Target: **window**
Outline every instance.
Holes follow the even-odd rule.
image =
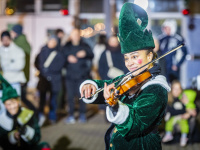
[[[105,0],[81,0],[80,3],[80,12],[83,13],[103,13],[103,1]]]

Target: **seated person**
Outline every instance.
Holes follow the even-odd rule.
[[[196,105],[195,107],[194,101],[196,97],[196,92],[192,90],[184,90],[183,92],[181,85],[179,81],[176,80],[172,82],[172,90],[170,94],[169,92],[169,97],[166,116],[165,115],[166,125],[165,127],[166,133],[163,139],[162,140],[163,143],[173,140],[173,136],[172,133],[173,129],[176,124],[179,124],[181,132],[180,146],[186,146],[188,140],[187,136],[189,132],[189,128],[188,119],[191,117],[195,117],[196,115]]]
[[[15,89],[13,89],[9,83],[0,75],[0,81],[3,92],[1,99],[4,105],[5,109],[1,110],[0,117],[0,145],[3,149],[4,150],[41,150],[45,149],[46,150],[50,149],[48,144],[44,142],[39,144],[40,138],[41,138],[40,129],[38,125],[38,122],[35,116],[33,111],[26,108],[20,106],[21,101],[20,100],[18,95]],[[3,108],[2,106],[0,109]]]

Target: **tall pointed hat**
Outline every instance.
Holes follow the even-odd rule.
[[[19,96],[14,88],[1,76],[3,75],[0,75],[0,83],[2,90],[2,95],[1,99],[3,103],[7,100],[12,99],[10,98],[15,98],[19,97]]]
[[[146,28],[148,24],[148,16],[145,10],[139,6],[135,4],[131,3],[125,3],[122,8],[120,13],[119,22],[119,32],[118,37],[121,47],[121,53],[123,54],[139,50],[146,49],[154,48],[155,47],[154,42],[151,31],[148,31]]]

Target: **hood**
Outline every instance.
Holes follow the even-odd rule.
[[[172,35],[176,34],[177,28],[177,23],[175,19],[166,19],[162,25],[162,28],[167,26],[170,27],[171,31],[170,35]],[[162,30],[163,32],[163,29]]]

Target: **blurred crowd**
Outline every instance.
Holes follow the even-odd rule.
[[[57,112],[61,108],[65,109],[67,116],[63,122],[67,124],[72,124],[77,122],[74,112],[78,110],[78,123],[87,123],[86,108],[86,104],[78,100],[80,97],[79,87],[82,82],[87,79],[96,79],[109,80],[128,72],[124,64],[124,60],[118,40],[117,35],[112,35],[107,39],[106,34],[99,34],[98,39],[94,47],[90,47],[80,35],[80,30],[75,28],[71,32],[69,36],[61,29],[55,30],[55,33],[49,36],[46,44],[41,49],[35,59],[34,65],[37,70],[36,75],[39,80],[36,88],[39,94],[38,108],[27,99],[27,84],[29,80],[31,47],[25,36],[21,25],[14,25],[11,31],[3,31],[1,34],[0,59],[0,63],[2,78],[1,82],[2,94],[2,100],[0,110],[0,138],[12,145],[18,144],[18,148],[26,142],[25,147],[30,144],[37,145],[40,138],[34,141],[34,132],[40,134],[39,128],[47,121],[51,124],[55,124],[58,120]],[[183,47],[179,50],[170,54],[158,61],[162,69],[162,74],[166,76],[168,82],[171,86],[172,90],[169,94],[168,106],[166,110],[166,114],[164,123],[165,127],[165,134],[162,140],[163,143],[172,141],[176,135],[175,133],[180,133],[180,145],[185,146],[189,140],[197,140],[195,134],[200,133],[197,126],[200,126],[199,113],[199,99],[197,89],[193,88],[183,89],[180,80],[180,70],[181,66],[185,60],[187,53],[186,47]],[[164,22],[162,28],[163,34],[155,38],[156,48],[153,50],[160,56],[171,50],[184,42],[184,38],[176,33],[176,20],[169,19]],[[18,118],[21,116],[25,109],[28,116],[34,120],[29,122],[21,123]],[[3,86],[2,82],[7,82],[12,86]],[[4,98],[10,92],[15,94],[10,97]],[[7,124],[2,123],[2,118],[7,118]],[[15,104],[20,107],[12,113]],[[103,105],[99,109],[105,112],[105,106]],[[6,149],[5,145],[0,141],[0,146]],[[30,136],[30,139],[23,138],[26,134]],[[48,144],[41,144],[48,148]],[[22,107],[23,104],[28,109]],[[6,126],[12,126],[7,129]],[[31,122],[33,124],[27,124]]]

